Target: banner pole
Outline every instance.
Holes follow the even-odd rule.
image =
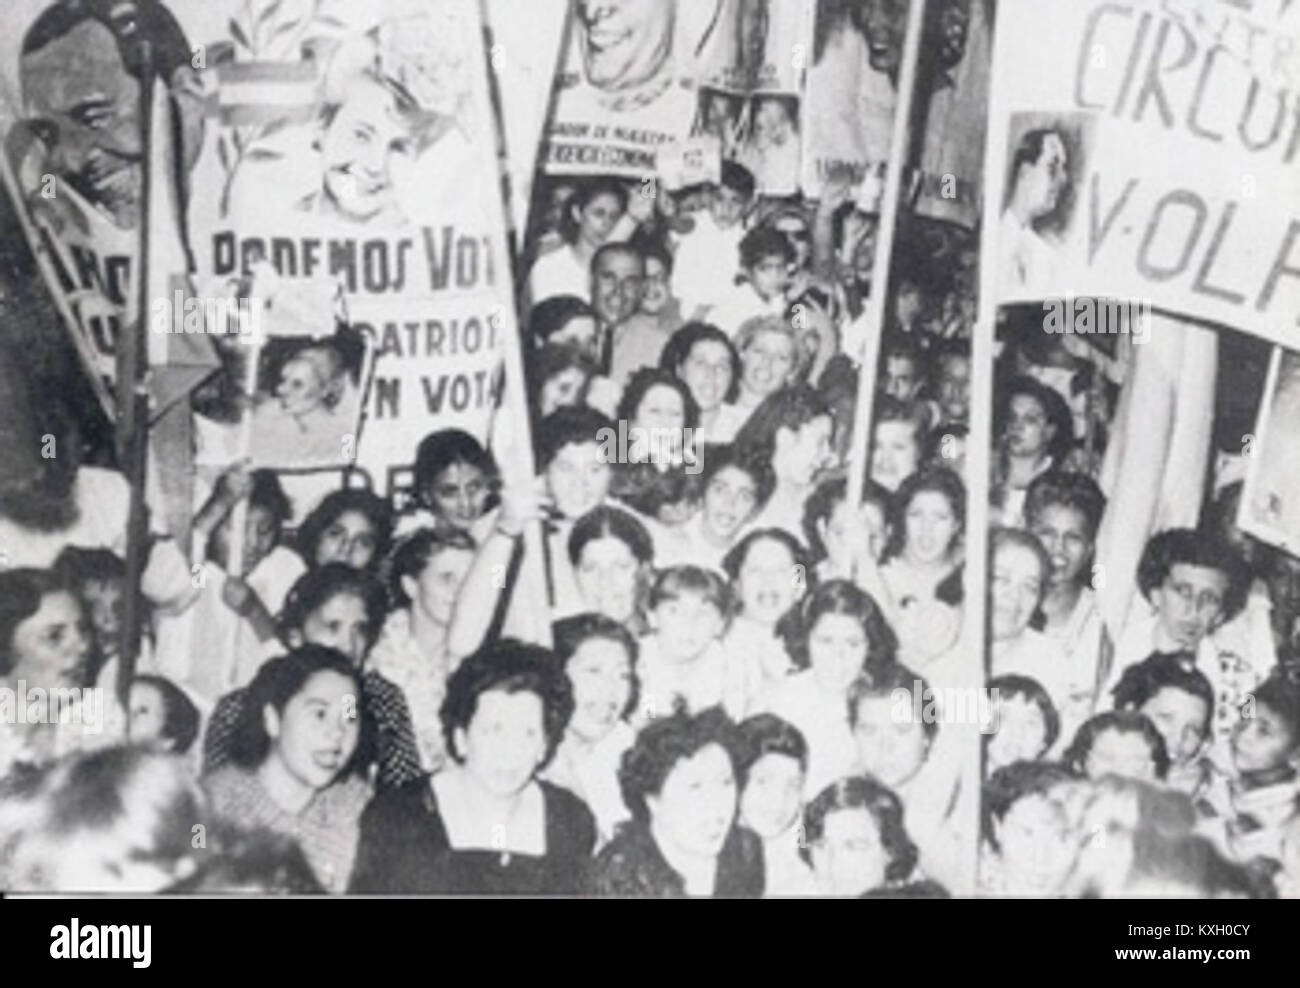
[[[514,445],[507,456],[498,458],[507,483],[519,489],[531,488],[535,482],[536,472],[526,391],[517,303],[518,298],[506,242],[509,227],[506,214],[505,190],[496,140],[484,142],[482,154],[491,158],[491,167],[486,171],[492,183],[487,198],[488,218],[501,235],[491,238],[492,262],[498,278],[504,279],[504,290],[497,293],[503,301],[500,323],[504,371],[502,402],[498,413],[505,416],[506,433]],[[542,612],[546,618],[530,628],[534,642],[550,647],[552,640],[544,564],[541,519],[536,519],[524,528],[524,552],[516,584],[511,591],[517,598],[537,603],[528,613]],[[484,107],[490,115],[483,127],[501,129],[489,92],[491,68],[485,53],[479,70],[473,73],[477,105]],[[476,27],[481,40],[484,21],[484,10],[480,4]],[[493,136],[490,130],[483,137]]]
[[[966,470],[969,480],[966,543],[967,560],[964,585],[965,619],[961,640],[963,653],[978,659],[962,665],[962,677],[984,689],[986,684],[988,643],[986,593],[989,570],[988,541],[990,494],[990,469],[993,450],[993,368],[998,301],[997,240],[1003,188],[1002,149],[994,143],[1000,130],[991,119],[986,131],[980,236],[978,313],[972,336],[970,433],[967,448]],[[974,835],[970,856],[971,894],[978,890],[979,827],[982,795],[982,745],[967,752],[966,776],[974,781],[971,827]],[[989,108],[998,106],[997,77],[994,72],[990,86]],[[990,47],[996,58],[998,25],[995,17],[990,26]]]
[[[914,93],[927,0],[914,0],[909,10],[898,85],[898,100],[893,117],[889,159],[886,174],[866,318],[866,346],[859,374],[855,419],[848,462],[847,493],[848,503],[854,505],[861,503],[867,469],[877,366],[888,298],[889,272],[895,238],[904,167],[907,159]]]
[[[151,198],[154,176],[152,168],[154,96],[155,80],[152,43],[145,39],[138,43],[141,56],[140,114],[142,147],[138,255],[135,266],[136,318],[123,320],[117,347],[118,417],[117,442],[119,459],[130,486],[123,596],[123,619],[120,631],[117,691],[121,704],[126,705],[140,646],[143,608],[140,583],[149,552],[145,495],[148,441],[149,402],[145,376],[147,372],[147,343],[143,326],[150,308],[150,244],[152,215]]]

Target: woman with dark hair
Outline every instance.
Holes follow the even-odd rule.
[[[602,339],[595,310],[587,301],[574,295],[557,295],[546,299],[533,306],[528,317],[527,328],[535,352],[551,347],[564,347],[579,353],[598,366],[602,357]]]
[[[493,455],[473,436],[459,429],[444,429],[427,434],[416,448],[413,482],[418,508],[398,520],[394,534],[397,538],[419,528],[462,531],[479,538],[485,527],[490,527],[491,509],[495,506],[500,486],[500,470]]]
[[[529,407],[533,421],[540,421],[562,407],[580,407],[585,404],[588,388],[597,374],[597,365],[586,352],[570,345],[547,343],[531,355],[525,368],[529,394]]]
[[[599,177],[580,183],[562,211],[560,219],[560,234],[566,244],[536,259],[528,278],[529,297],[534,305],[554,295],[571,295],[586,300],[590,297],[590,265],[595,251],[608,241],[628,207],[628,194],[622,184],[611,178]]]
[[[248,688],[231,742],[231,763],[206,774],[203,781],[216,817],[242,829],[265,829],[291,837],[299,843],[318,880],[329,892],[344,892],[356,857],[360,816],[370,797],[370,788],[360,774],[370,742],[364,703],[359,703],[361,679],[345,655],[329,648],[308,644],[264,665]]]
[[[310,569],[333,562],[343,563],[358,570],[372,572],[387,551],[392,529],[391,511],[387,503],[372,492],[359,489],[344,489],[331,492],[304,520],[298,530],[297,545],[299,553]]]
[[[817,890],[812,873],[799,852],[805,841],[801,824],[808,756],[807,744],[801,732],[790,723],[772,714],[758,714],[747,718],[738,725],[739,744],[738,767],[741,791],[739,806],[740,822],[764,840],[765,896],[813,895]]]
[[[622,755],[634,742],[634,732],[628,720],[637,703],[640,685],[636,669],[639,645],[624,626],[601,614],[587,613],[557,621],[553,628],[556,657],[570,685],[574,700],[574,711],[552,762],[545,769],[541,777],[572,792],[585,802],[595,817],[601,842],[608,842],[629,815],[618,786],[618,767]]]
[[[368,656],[383,623],[387,605],[387,592],[378,580],[341,563],[330,563],[305,573],[289,592],[281,621],[281,637],[292,649],[315,644],[341,652],[361,674],[360,704],[375,727],[374,759],[366,765],[379,787],[397,787],[420,775],[420,759],[407,702],[400,688],[373,669],[366,668]],[[248,701],[247,690],[240,688],[220,698],[209,719],[203,745],[203,770],[211,772],[230,760],[233,734]]]
[[[92,654],[92,634],[82,604],[51,570],[23,568],[0,572],[0,685],[17,693],[20,704],[27,701],[20,689],[67,689],[88,686],[89,664]],[[12,715],[0,719],[0,778],[17,763],[44,763],[76,747],[81,732],[79,724],[18,723]]]
[[[363,814],[361,848],[351,889],[358,892],[472,894],[574,894],[581,888],[597,830],[587,807],[571,793],[537,777],[556,752],[574,708],[570,685],[547,650],[506,639],[469,657],[450,678],[441,712],[450,764],[439,773],[415,781],[401,790],[377,795]]]
[[[817,791],[837,778],[852,772],[857,760],[850,720],[849,695],[852,684],[863,673],[889,666],[896,658],[898,643],[879,606],[869,595],[847,581],[833,580],[819,586],[781,620],[778,628],[797,671],[769,689],[759,702],[759,709],[776,714],[799,729],[808,744],[808,790]]]
[[[1073,420],[1069,407],[1056,391],[1032,377],[1021,376],[1010,379],[999,391],[994,433],[998,436],[995,463],[993,496],[999,509],[1002,524],[1019,528],[1024,522],[1023,510],[1028,487],[1035,478],[1062,464],[1073,445]]]
[[[878,897],[903,888],[914,870],[919,852],[904,827],[902,804],[893,792],[869,776],[847,776],[821,790],[804,811],[804,843],[799,852],[812,869],[822,894],[840,897]]]
[[[653,721],[639,733],[633,746],[623,756],[619,772],[620,786],[632,819],[601,852],[594,863],[590,892],[606,896],[664,897],[704,896],[719,897],[759,897],[765,884],[761,839],[736,822],[738,798],[734,725],[720,708],[711,708],[693,716],[680,711]]]
[[[628,512],[610,506],[602,506],[590,511],[574,524],[568,540],[568,551],[583,609],[603,614],[637,634],[644,630],[644,599],[653,563],[653,542],[644,525]]]
[[[913,400],[905,401],[884,394],[878,399],[873,417],[873,432],[870,453],[870,479],[892,493],[899,490],[903,482],[915,474],[923,462],[932,425],[930,408],[927,402]]]
[[[934,666],[955,645],[961,622],[961,577],[967,494],[960,478],[947,468],[928,468],[909,477],[897,491],[893,500],[889,539],[878,575],[859,571],[859,582],[884,606],[901,642],[900,660],[942,685],[946,676]]]
[[[723,639],[724,648],[731,654],[744,657],[751,667],[751,678],[758,692],[778,686],[793,669],[790,657],[780,636],[779,622],[803,597],[813,579],[806,552],[794,535],[778,528],[758,528],[748,532],[722,559],[722,568],[731,580],[735,612]]]
[[[767,396],[736,435],[736,447],[752,449],[769,457],[776,480],[775,490],[755,522],[756,526],[779,527],[793,534],[801,533],[805,504],[822,472],[835,463],[832,442],[835,424],[830,407],[817,389],[804,385],[794,385],[779,390]]]
[[[734,404],[738,396],[741,371],[740,357],[727,334],[713,324],[695,321],[689,322],[676,331],[668,341],[661,355],[660,366],[672,372],[685,383],[699,408],[700,440],[705,443],[730,443],[747,416]]]

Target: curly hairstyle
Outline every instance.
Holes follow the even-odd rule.
[[[746,718],[737,725],[738,744],[737,763],[742,789],[747,784],[750,771],[765,756],[774,754],[790,758],[798,764],[801,773],[806,773],[808,760],[808,745],[803,733],[791,723],[772,713],[761,713]]]
[[[1113,710],[1094,715],[1080,727],[1062,757],[1064,763],[1078,776],[1086,775],[1085,768],[1087,759],[1098,736],[1108,730],[1141,736],[1149,748],[1157,779],[1165,780],[1170,764],[1170,758],[1162,736],[1149,718],[1134,710]]]
[[[568,663],[585,643],[592,640],[603,640],[611,642],[623,648],[627,655],[630,681],[629,699],[619,716],[626,719],[638,706],[640,691],[640,679],[637,673],[637,662],[639,647],[637,640],[625,626],[604,615],[592,611],[557,620],[552,626],[554,653],[560,668],[567,673]]]
[[[293,633],[301,633],[303,625],[309,615],[339,595],[353,595],[362,601],[367,617],[367,647],[372,646],[377,638],[387,612],[387,593],[382,583],[374,576],[355,570],[343,563],[330,563],[305,573],[294,583],[286,597],[279,622],[282,637],[287,638]]]
[[[732,444],[738,447],[763,452],[770,457],[775,448],[777,434],[782,429],[796,432],[812,421],[824,417],[834,421],[832,410],[818,390],[806,385],[789,385],[778,390],[764,398],[735,436]]]
[[[366,517],[374,528],[376,548],[368,569],[374,569],[388,551],[393,522],[391,509],[388,503],[371,491],[353,488],[331,491],[304,520],[297,533],[297,549],[309,567],[315,567],[320,541],[326,531],[345,513],[356,512]]]
[[[952,470],[942,467],[926,467],[906,478],[900,485],[892,500],[890,537],[884,552],[884,559],[889,560],[901,554],[906,542],[906,515],[912,501],[918,494],[930,492],[937,493],[945,497],[954,515],[958,528],[956,539],[960,539],[965,530],[966,514],[966,490],[962,479]]]
[[[761,510],[774,492],[776,480],[769,458],[754,450],[736,447],[733,443],[719,446],[707,446],[702,456],[704,464],[700,480],[701,493],[706,491],[713,480],[723,469],[732,468],[742,471],[750,477],[755,487],[755,511]]]
[[[352,683],[359,726],[357,746],[347,764],[340,770],[339,777],[351,773],[358,773],[370,762],[374,744],[374,726],[370,719],[367,705],[362,700],[362,682],[360,674],[346,656],[334,649],[315,645],[305,645],[263,664],[245,690],[244,701],[231,737],[230,756],[234,763],[246,769],[255,769],[265,761],[272,749],[273,741],[266,729],[264,712],[269,707],[282,714],[288,704],[315,674],[327,671],[345,678]]]
[[[1033,528],[1044,511],[1049,507],[1057,506],[1074,510],[1080,513],[1084,519],[1089,539],[1095,539],[1106,505],[1106,497],[1093,479],[1085,474],[1052,470],[1034,479],[1028,486],[1024,506],[1024,514],[1028,527]]]
[[[686,384],[672,372],[656,367],[643,366],[634,371],[628,380],[616,410],[616,418],[631,423],[635,422],[639,407],[650,389],[657,386],[667,387],[677,393],[682,401],[684,427],[695,428],[699,423],[700,411],[699,406]]]
[[[542,398],[547,385],[555,378],[567,371],[576,370],[582,375],[583,383],[576,393],[574,407],[584,407],[591,380],[598,374],[597,366],[583,351],[569,344],[559,343],[548,343],[543,345],[529,357],[525,370],[530,409],[535,421],[542,418]]]
[[[1000,444],[1007,427],[1012,401],[1015,397],[1024,396],[1031,398],[1040,406],[1048,424],[1053,427],[1053,434],[1048,443],[1047,454],[1054,464],[1060,464],[1068,453],[1074,441],[1074,426],[1072,413],[1064,398],[1054,389],[1027,375],[1021,375],[1012,378],[1000,387],[996,409],[994,433]]]
[[[622,756],[618,772],[619,785],[624,801],[634,820],[648,825],[651,819],[646,797],[658,795],[678,762],[693,757],[709,745],[717,744],[724,750],[735,773],[737,764],[737,737],[735,725],[721,707],[712,707],[693,715],[679,705],[671,715],[653,720],[639,732],[633,745]]]
[[[1179,690],[1201,700],[1205,705],[1203,731],[1207,735],[1213,722],[1214,698],[1213,686],[1203,673],[1194,668],[1195,655],[1189,652],[1171,653],[1155,652],[1140,662],[1125,669],[1112,693],[1115,709],[1138,711],[1162,689]]]
[[[821,584],[804,597],[803,601],[780,619],[776,631],[784,641],[787,651],[797,668],[805,669],[810,667],[809,639],[819,620],[826,615],[844,615],[853,619],[861,625],[867,642],[867,651],[863,668],[880,669],[894,664],[898,648],[898,639],[877,603],[872,597],[848,580],[834,579]]]
[[[455,761],[463,764],[464,760],[454,737],[459,730],[467,730],[476,713],[480,696],[491,691],[513,694],[528,692],[534,694],[542,704],[542,725],[546,741],[545,753],[537,768],[542,769],[550,761],[563,736],[574,709],[572,689],[550,650],[507,638],[484,646],[464,660],[448,679],[445,697],[439,712],[447,750]]]
[[[796,538],[782,528],[770,527],[750,530],[722,559],[722,568],[734,584],[738,581],[747,556],[756,543],[764,540],[776,542],[784,546],[792,558],[792,579],[802,579],[807,587],[811,587],[815,581],[815,574],[806,550]],[[738,593],[735,597],[735,605],[740,608],[740,599]]]
[[[681,377],[682,366],[690,357],[695,345],[706,341],[715,343],[726,348],[731,368],[731,379],[723,402],[734,402],[738,395],[741,366],[739,354],[730,337],[717,326],[706,322],[692,321],[686,323],[674,332],[665,345],[660,358],[660,367]]]
[[[1227,583],[1220,622],[1229,621],[1244,609],[1249,591],[1250,575],[1246,562],[1238,551],[1220,538],[1188,528],[1176,528],[1163,531],[1151,537],[1144,548],[1138,566],[1138,586],[1149,602],[1153,592],[1164,584],[1174,566],[1179,564],[1217,570],[1225,575]]]
[[[626,187],[616,179],[603,176],[598,176],[579,183],[561,211],[559,232],[565,242],[571,245],[576,242],[578,234],[578,221],[574,218],[573,213],[584,209],[599,196],[606,195],[616,199],[620,213],[626,212],[629,198]]]
[[[733,342],[743,370],[743,356],[759,335],[765,333],[770,333],[783,336],[789,341],[791,349],[791,366],[785,387],[791,387],[806,376],[811,355],[800,343],[798,332],[794,328],[793,321],[774,315],[761,315],[751,317],[742,322],[734,335]],[[742,375],[737,375],[738,382]]]
[[[805,839],[799,848],[800,857],[811,866],[812,861],[811,848],[824,839],[826,819],[833,812],[859,809],[868,812],[877,826],[882,846],[889,858],[884,877],[892,883],[905,881],[915,868],[920,853],[906,831],[903,819],[903,805],[894,792],[870,776],[848,776],[828,785],[804,809],[803,826]]]

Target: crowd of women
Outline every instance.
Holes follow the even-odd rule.
[[[276,474],[233,463],[207,486],[194,521],[202,556],[191,565],[168,539],[154,535],[142,581],[144,645],[126,696],[115,693],[125,573],[125,480],[113,471],[58,458],[0,504],[0,679],[7,689],[98,688],[106,704],[93,732],[75,704],[51,722],[0,722],[0,886],[71,890],[774,896],[1119,895],[1272,896],[1300,893],[1300,680],[1292,664],[1294,560],[1236,530],[1232,483],[1207,500],[1200,527],[1152,532],[1135,575],[1143,603],[1119,635],[1103,626],[1095,588],[1097,535],[1108,503],[1096,477],[1103,389],[1082,386],[1088,359],[1004,330],[997,354],[986,655],[960,645],[967,608],[968,437],[976,253],[970,233],[905,215],[889,284],[870,283],[878,219],[840,182],[816,201],[764,199],[744,165],[724,162],[718,182],[674,193],[606,178],[542,183],[520,268],[536,485],[505,484],[493,454],[466,432],[435,428],[412,453],[414,484],[400,493],[341,487],[312,505],[292,504]],[[863,478],[850,476],[853,424],[871,293],[887,293]],[[986,676],[992,711],[975,731],[898,696],[937,696]],[[545,588],[524,588],[525,529],[541,521]],[[539,611],[554,620],[548,645],[533,644],[524,630]]]

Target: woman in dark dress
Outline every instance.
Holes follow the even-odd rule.
[[[646,726],[623,757],[619,773],[620,786],[633,820],[623,826],[596,859],[588,891],[598,895],[656,897],[708,896],[717,897],[759,897],[764,889],[764,870],[761,838],[736,822],[738,797],[734,725],[720,708],[711,708],[691,717],[681,709]]]
[[[554,755],[573,709],[572,691],[549,651],[504,639],[467,658],[448,681],[446,697],[440,712],[451,762],[444,770],[375,797],[362,815],[360,849],[351,887],[356,892],[471,894],[571,894],[582,890],[596,836],[594,819],[582,800],[536,777]]]

